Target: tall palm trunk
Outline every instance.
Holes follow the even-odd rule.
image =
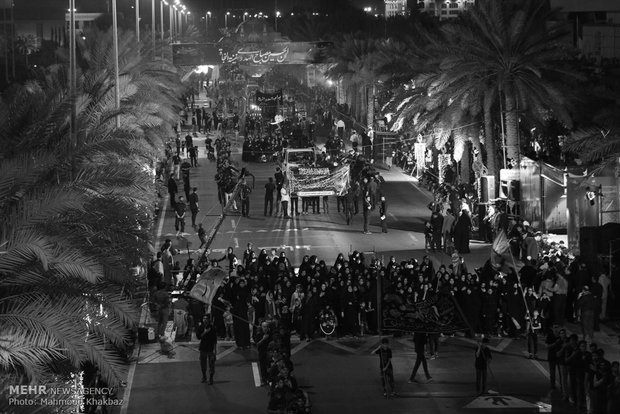
[[[493,132],[493,127],[491,107],[490,103],[485,102],[484,109],[484,122],[485,144],[486,155],[487,163],[487,167],[489,175],[497,175],[497,160],[496,145],[495,138]]]
[[[518,128],[518,114],[516,108],[515,96],[511,88],[509,87],[504,91],[505,109],[506,113],[505,117],[506,125],[506,148],[507,158],[516,161],[518,164],[520,161],[520,154]]]
[[[374,109],[375,91],[374,82],[367,86],[367,116],[366,123],[368,129],[373,128],[374,124]]]
[[[463,154],[460,163],[460,178],[462,183],[469,184],[471,180],[470,169],[471,171],[470,160],[470,152],[472,147],[469,142],[470,141],[465,141],[464,146]]]

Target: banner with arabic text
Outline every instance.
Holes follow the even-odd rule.
[[[281,89],[274,93],[266,93],[258,91],[256,93],[256,105],[267,104],[283,104],[283,93]]]
[[[348,164],[345,164],[332,170],[328,168],[300,167],[293,167],[288,169],[289,179],[290,193],[305,197],[311,197],[329,195],[343,195],[348,191],[350,176],[350,168]]]
[[[239,64],[248,65],[303,64],[322,63],[326,62],[327,50],[332,44],[328,42],[288,42],[254,43],[235,42],[234,44],[210,43],[182,43],[172,44],[173,64],[182,66],[195,65],[206,65]]]

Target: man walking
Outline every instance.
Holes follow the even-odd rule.
[[[366,196],[364,199],[363,208],[363,230],[364,234],[371,234],[371,233],[368,229],[370,212],[372,208],[372,205],[370,196]]]
[[[383,233],[387,233],[387,229],[386,218],[387,210],[386,205],[385,196],[381,196],[380,207],[380,211],[379,211],[382,230]]]
[[[197,167],[198,165],[197,160],[198,152],[198,148],[197,146],[193,146],[188,149],[188,153],[190,158],[191,167]]]
[[[475,353],[476,384],[476,390],[479,395],[486,393],[487,389],[487,370],[492,358],[491,352],[486,344],[490,341],[484,336],[478,344]]]
[[[175,210],[176,204],[176,195],[178,192],[178,187],[173,174],[171,174],[168,181],[167,186],[170,197],[171,208]]]
[[[278,166],[274,175],[276,188],[276,214],[277,216],[280,210],[281,196],[281,191],[283,186],[284,180],[284,175],[280,168]]]
[[[250,195],[252,190],[246,182],[246,178],[242,178],[240,182],[239,188],[239,192],[241,201],[241,211],[243,217],[249,217],[250,203]]]
[[[180,196],[176,204],[175,215],[175,229],[177,233],[177,238],[179,235],[179,233],[184,233],[185,229],[185,216],[187,207],[182,196]]]
[[[194,187],[188,199],[191,214],[192,226],[195,230],[196,226],[196,218],[199,211],[197,189],[198,188]]]
[[[202,376],[202,383],[206,383],[207,381],[206,375],[207,365],[209,366],[209,379],[208,384],[212,386],[215,369],[216,352],[217,340],[216,330],[211,319],[211,315],[205,314],[202,321],[196,328],[196,334],[200,341],[199,347],[200,355],[200,365]]]
[[[429,372],[426,358],[424,353],[425,351],[425,346],[427,342],[427,336],[425,333],[415,332],[413,337],[414,347],[416,354],[416,360],[411,374],[408,383],[418,382],[415,377],[421,364],[422,366],[428,383],[433,380]]]
[[[275,185],[272,177],[269,177],[268,181],[265,185],[265,189],[264,210],[264,216],[267,216],[267,209],[269,205],[269,216],[272,216],[273,212],[274,194],[275,188],[276,190],[276,185]]]

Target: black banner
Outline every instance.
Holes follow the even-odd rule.
[[[462,317],[458,309],[453,296],[448,294],[430,295],[425,299],[419,302],[411,304],[406,302],[402,296],[398,294],[386,294],[384,298],[382,311],[383,323],[382,329],[385,331],[399,331],[414,332],[437,333],[450,333],[462,330],[468,330],[468,326]]]
[[[256,93],[256,105],[267,104],[283,104],[283,94],[281,89],[274,93],[265,93],[258,91]]]

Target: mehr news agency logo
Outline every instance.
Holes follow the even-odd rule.
[[[13,385],[9,386],[9,393],[8,404],[14,406],[75,406],[77,414],[86,412],[86,407],[101,406],[119,406],[123,404],[123,400],[115,398],[116,393],[116,389],[112,387],[84,387],[81,373],[77,374],[72,374],[72,380],[65,386],[60,386],[56,387],[44,385]]]

